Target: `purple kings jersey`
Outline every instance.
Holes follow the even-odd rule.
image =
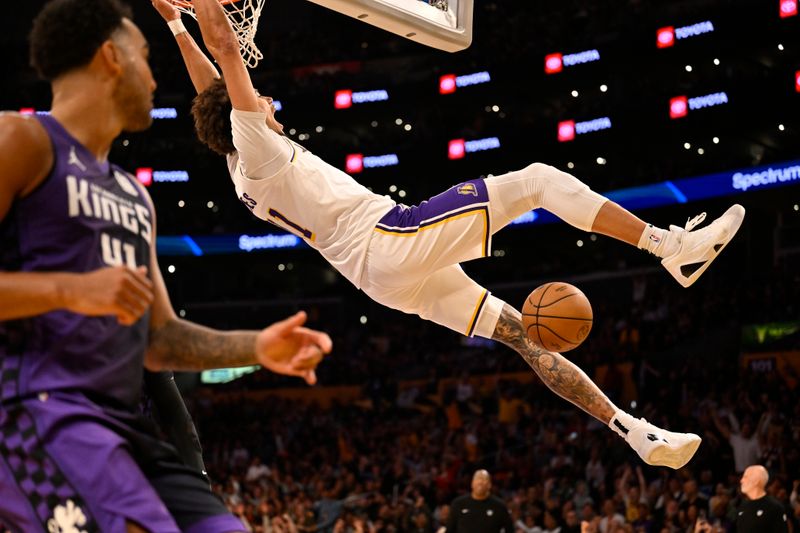
[[[38,118],[50,136],[54,152],[54,164],[48,177],[29,195],[15,201],[5,220],[0,223],[0,271],[88,273],[109,266],[150,267],[153,213],[142,189],[131,175],[110,163],[100,163],[52,117],[44,116]],[[138,403],[141,390],[144,354],[147,343],[149,312],[132,327],[121,326],[113,316],[89,317],[62,310],[31,318],[0,323],[0,401],[18,399],[49,391],[73,391],[90,397],[99,402],[134,409]]]

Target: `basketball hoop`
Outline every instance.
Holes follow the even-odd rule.
[[[266,0],[219,0],[220,4],[224,6],[226,14],[237,36],[243,60],[247,67],[252,68],[257,66],[263,55],[254,42],[260,16]],[[191,0],[171,0],[178,10],[196,19],[194,8]]]

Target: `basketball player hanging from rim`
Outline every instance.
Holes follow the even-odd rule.
[[[490,255],[491,235],[531,209],[544,208],[577,228],[614,237],[658,256],[669,273],[685,288],[694,283],[736,233],[744,217],[744,209],[736,204],[707,227],[692,231],[705,217],[704,213],[689,222],[685,229],[673,226],[668,230],[651,226],[595,192],[572,176],[539,162],[509,174],[462,183],[420,205],[408,207],[372,192],[283,135],[283,126],[275,120],[271,98],[259,96],[240,55],[239,43],[219,0],[193,0],[194,8],[206,46],[223,71],[224,82],[181,24],[180,14],[168,0],[152,0],[172,29],[197,93],[192,109],[199,139],[226,158],[237,196],[255,215],[297,235],[322,254],[341,274],[379,303],[435,322],[468,336],[477,335],[502,342],[517,351],[551,390],[606,424],[626,440],[646,463],[680,468],[690,460],[702,440],[697,435],[667,432],[618,409],[581,369],[559,354],[547,351],[529,342],[518,311],[486,291],[463,272],[458,263]]]

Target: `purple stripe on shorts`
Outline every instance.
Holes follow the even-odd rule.
[[[230,513],[225,515],[219,515],[207,518],[196,523],[184,530],[184,533],[223,533],[244,532],[246,529],[240,520]]]
[[[418,206],[410,206],[398,205],[388,212],[377,224],[382,227],[398,233],[414,232],[420,227],[453,215],[468,211],[470,207],[488,202],[488,194],[484,180],[476,179],[457,185],[446,191],[423,202]]]

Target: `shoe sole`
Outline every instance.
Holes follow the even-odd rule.
[[[699,436],[678,448],[672,448],[666,445],[655,448],[645,462],[653,466],[666,466],[677,470],[686,465],[692,458],[701,444],[702,440]]]
[[[724,218],[730,214],[738,217],[729,231],[729,235],[719,249],[715,251],[713,256],[708,259],[705,263],[688,277],[675,278],[685,289],[695,283],[711,264],[715,260],[737,233],[743,221],[745,214],[745,210],[740,204],[735,204],[724,213],[720,218]]]

